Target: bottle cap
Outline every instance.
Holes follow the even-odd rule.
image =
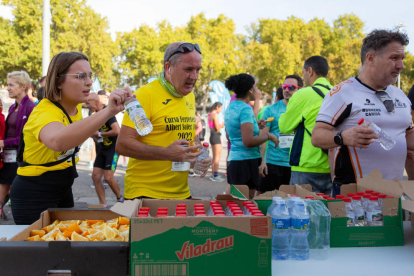
[[[216,214],[225,214],[223,210],[214,210],[213,213]]]
[[[371,195],[372,194],[370,194],[363,194],[363,198],[368,198],[368,200]]]
[[[186,204],[177,204],[176,208],[177,207],[182,207],[186,208]]]
[[[223,213],[216,213],[218,214],[214,214],[214,216],[219,217],[223,217],[227,216]]]
[[[214,204],[219,204],[219,202],[217,201],[210,201],[210,206]]]
[[[361,196],[363,196],[364,192],[357,192],[356,195]]]
[[[237,214],[233,214],[233,216],[238,217],[242,217],[245,215],[243,213],[239,214],[238,212]]]
[[[348,197],[352,197],[355,196],[355,193],[348,193],[347,195]]]
[[[256,205],[252,203],[251,204],[247,204],[246,207],[247,208],[252,207],[256,207]]]
[[[361,196],[353,196],[352,199],[355,200],[361,200]]]
[[[204,141],[203,146],[204,148],[208,148],[209,147],[209,143],[205,142]]]
[[[330,198],[327,198],[327,200],[336,200],[336,199],[332,197],[328,197]]]
[[[336,199],[342,199],[346,197],[343,195],[336,195]]]
[[[232,210],[232,212],[234,215],[237,214],[242,214],[244,213],[240,210]]]
[[[372,190],[365,190],[366,195],[367,194],[370,194],[374,191]]]
[[[378,192],[372,192],[371,195],[377,196],[381,193]]]
[[[314,197],[312,196],[306,196],[305,199],[314,199]]]
[[[256,210],[250,213],[253,215],[257,213],[263,213],[259,210]]]
[[[203,207],[204,209],[204,205],[202,204],[194,204],[194,207]]]
[[[250,201],[244,201],[243,204],[243,206],[246,206],[248,204],[252,204],[252,202]]]
[[[358,121],[358,125],[359,125],[363,124],[365,120],[362,118]]]
[[[236,202],[232,201],[227,201],[226,203],[227,207],[229,204],[234,204]]]
[[[343,198],[343,201],[346,202],[351,202],[351,198]]]
[[[253,216],[264,216],[264,214],[262,213],[254,213]]]
[[[297,195],[293,194],[289,195],[292,197],[299,197]]]
[[[149,212],[150,211],[144,210],[146,211],[139,211],[138,214],[147,214],[148,216]]]
[[[317,193],[318,196],[323,196],[325,194],[323,193]]]
[[[324,199],[326,199],[330,197],[329,195],[326,195],[322,196]]]
[[[379,200],[378,199],[378,197],[376,196],[372,196],[368,199],[371,201]]]
[[[177,209],[176,214],[187,214],[187,212],[185,211],[178,210]]]
[[[158,210],[158,211],[162,210],[160,211],[168,211],[168,208],[166,207],[159,207]]]
[[[386,198],[387,197],[386,194],[379,194],[378,197],[381,198]]]
[[[151,209],[148,207],[142,207],[138,210],[142,211],[147,210],[149,211]]]

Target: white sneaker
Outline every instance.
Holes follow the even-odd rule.
[[[225,179],[219,176],[214,177],[213,175],[211,178],[210,176],[210,180],[214,181],[215,182],[224,182],[225,180]]]
[[[91,188],[95,189],[95,186],[93,182],[91,185]]]

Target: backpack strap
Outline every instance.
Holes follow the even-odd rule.
[[[23,160],[23,156],[25,145],[24,141],[23,130],[20,136],[20,143],[19,143],[17,159],[19,167],[34,166],[52,167],[60,164],[66,161],[71,158],[72,158],[72,176],[75,178],[79,177],[78,176],[76,169],[76,155],[79,151],[79,146],[75,147],[74,152],[71,154],[60,160],[43,164],[30,164],[24,161]],[[66,111],[61,105],[60,103],[56,102],[52,102],[56,106],[63,111],[63,112],[68,119],[69,123],[71,124],[72,122],[70,117]],[[27,108],[30,104],[29,103],[26,107],[27,110]]]

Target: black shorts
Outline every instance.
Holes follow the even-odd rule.
[[[251,189],[256,189],[258,185],[260,176],[259,175],[259,171],[258,169],[261,162],[261,157],[256,159],[251,159],[236,161],[228,161],[227,166],[227,183],[235,185],[247,185]]]
[[[39,176],[32,176],[30,177],[17,175],[13,182],[11,189],[10,196],[12,203],[11,207],[14,220],[17,225],[29,225],[38,220],[41,213],[49,208],[70,208],[74,207],[74,201],[72,191],[72,187],[74,180],[71,166],[69,168],[62,170],[47,172]]]
[[[213,145],[217,144],[221,144],[221,133],[215,130],[210,129],[210,144]]]
[[[18,165],[16,161],[15,163],[3,163],[3,167],[0,170],[0,184],[9,185],[11,185],[13,181],[17,174]]]
[[[267,162],[268,174],[264,177],[260,177],[259,185],[257,190],[261,192],[272,191],[276,189],[279,189],[280,185],[289,185],[291,176],[291,168],[289,167],[275,165],[268,163]]]
[[[97,153],[94,164],[94,167],[99,168],[105,170],[111,170],[115,171],[117,166],[118,156],[115,152],[115,147],[111,147],[113,148],[102,150],[102,149]]]

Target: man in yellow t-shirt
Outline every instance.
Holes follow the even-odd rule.
[[[135,128],[134,122],[125,114],[116,147],[116,152],[120,155],[131,157],[126,171],[124,199],[132,199],[141,197],[167,199],[185,199],[191,197],[188,182],[189,163],[193,166],[197,158],[202,152],[191,153],[201,145],[188,146],[190,140],[198,140],[194,133],[197,127],[195,115],[195,98],[192,92],[198,77],[201,66],[201,51],[199,45],[183,42],[176,42],[169,45],[164,54],[164,70],[156,80],[140,88],[135,94],[139,102],[145,111],[147,117],[153,126],[153,131],[145,136],[139,136]],[[211,157],[197,163],[196,170],[204,172],[203,178],[211,164]]]

